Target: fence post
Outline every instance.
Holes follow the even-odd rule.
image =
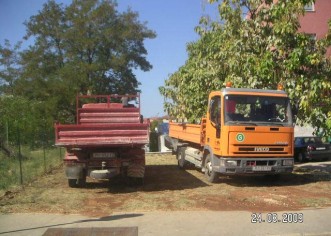
[[[6,122],[6,145],[9,146],[9,124],[7,119]]]
[[[17,127],[18,143],[19,154],[19,158],[20,174],[20,184],[23,185],[23,179],[22,164],[22,157],[21,150],[20,135],[20,130],[18,125]]]
[[[44,118],[44,128],[43,143],[43,150],[44,166],[44,170],[45,174],[47,170],[46,163],[46,146],[45,148],[46,144],[46,122]]]

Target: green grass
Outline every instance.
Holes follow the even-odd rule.
[[[23,184],[28,183],[35,179],[39,176],[48,172],[55,167],[59,166],[62,162],[64,154],[64,150],[60,150],[59,148],[48,148],[44,150],[40,149],[32,150],[26,147],[22,147],[21,151],[22,155],[22,176]],[[5,190],[11,187],[22,185],[21,184],[20,163],[18,155],[14,157],[9,157],[0,152],[0,190]],[[15,153],[18,153],[18,150],[15,150]]]

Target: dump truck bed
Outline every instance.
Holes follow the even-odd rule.
[[[202,144],[204,143],[203,126],[204,125],[196,124],[180,123],[176,123],[170,122],[169,127],[169,135],[170,137],[189,142],[197,144]]]
[[[88,103],[77,108],[77,124],[55,124],[55,133],[56,137],[55,142],[55,146],[72,147],[98,147],[102,146],[106,147],[115,146],[143,146],[149,142],[148,124],[143,122],[140,113],[140,107],[123,105],[122,103],[111,103],[110,100],[113,97],[107,96],[107,103]]]
[[[143,145],[148,143],[148,124],[132,124],[128,123],[124,124],[122,123],[120,124],[95,124],[73,125],[55,125],[56,133],[56,145],[65,147],[68,146],[82,147],[89,146],[136,146]]]

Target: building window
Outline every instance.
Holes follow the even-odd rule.
[[[306,4],[304,7],[304,10],[308,12],[315,11],[314,4],[315,3],[308,3],[310,4]]]

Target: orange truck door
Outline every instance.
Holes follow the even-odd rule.
[[[221,114],[221,96],[219,95],[215,95],[211,97],[209,101],[209,107],[207,120],[206,131],[206,145],[210,146],[214,153],[220,151],[220,146],[221,126],[221,118],[220,120]]]

